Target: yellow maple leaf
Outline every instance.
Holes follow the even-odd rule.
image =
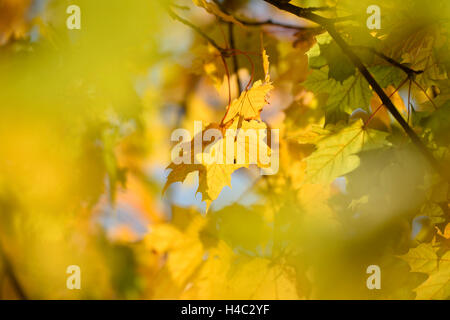
[[[438,264],[438,258],[436,253],[431,244],[427,243],[423,243],[415,248],[411,248],[408,253],[399,257],[408,263],[411,269],[411,272],[418,272],[430,274],[436,271]]]
[[[216,3],[211,1],[203,0],[193,0],[194,4],[195,4],[200,7],[202,7],[208,12],[215,15],[221,19],[227,22],[230,22],[240,26],[244,28],[244,25],[232,16],[222,11]]]

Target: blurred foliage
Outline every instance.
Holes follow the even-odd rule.
[[[324,29],[259,0],[195,0],[163,1],[135,0],[0,0],[0,299],[450,299],[450,190],[443,172],[434,172],[383,105],[377,95]],[[322,8],[316,13],[328,18],[345,17],[335,27],[361,60],[444,169],[450,171],[449,44],[449,1],[327,0],[294,0],[293,5]],[[280,128],[279,173],[262,177],[256,165],[170,165],[171,132],[179,127],[192,131],[194,120],[215,128]],[[81,266],[82,290],[66,289],[66,269],[70,265]],[[81,8],[81,30],[68,30],[66,8],[73,3]],[[369,290],[366,286],[368,265],[381,266],[381,290]],[[366,25],[368,5],[378,5],[381,10],[381,30],[369,30]],[[420,72],[407,74],[398,65]]]

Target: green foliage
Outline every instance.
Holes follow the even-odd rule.
[[[352,125],[322,138],[316,144],[317,150],[310,155],[306,160],[307,164],[305,182],[312,183],[330,183],[336,178],[346,174],[358,167],[359,163],[359,159],[356,154],[360,152],[376,148],[380,148],[384,145],[387,134],[376,130],[365,128],[364,123],[360,120],[354,122]]]

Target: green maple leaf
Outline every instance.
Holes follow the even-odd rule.
[[[330,35],[327,33],[323,33],[323,34],[316,36],[316,39],[317,43],[309,49],[306,53],[308,57],[308,66],[313,69],[319,69],[326,65],[327,63],[327,59],[323,56],[325,55],[321,55],[321,47],[326,45],[330,43],[332,39]]]

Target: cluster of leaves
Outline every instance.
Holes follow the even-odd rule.
[[[49,1],[44,13],[30,19],[31,1],[0,1],[0,82],[1,86],[0,153],[0,296],[53,298],[310,299],[448,299],[450,295],[450,194],[448,176],[450,155],[450,88],[448,55],[450,6],[446,0],[437,0],[431,5],[422,1],[354,0],[243,1],[225,0],[134,1],[126,6],[123,1],[79,1],[84,16],[81,31],[68,31],[60,13],[65,11],[60,1]],[[191,128],[194,120],[206,122],[202,132],[212,128],[224,133],[228,129],[279,129],[279,171],[276,175],[262,176],[257,172],[264,164],[211,163],[205,159],[226,157],[228,139],[203,143],[200,154],[187,142],[192,164],[169,164],[165,182],[154,171],[165,170],[172,147],[169,143],[172,130],[181,127]],[[366,79],[370,73],[442,170],[437,172],[397,122]],[[83,269],[83,291],[65,291],[65,266],[76,263]],[[368,30],[366,7],[375,4],[381,8],[381,30]],[[367,290],[368,265],[380,265],[382,290]],[[250,182],[249,189],[232,199],[226,198],[234,176]],[[232,148],[248,154],[251,142],[232,140]],[[297,10],[303,19],[281,9],[294,6],[311,9]],[[202,214],[195,198],[199,192],[208,212]],[[193,186],[190,202],[187,206],[183,187]],[[307,18],[319,14],[327,24],[318,25]],[[363,63],[362,69],[347,52],[353,52]],[[116,21],[134,21],[121,26]]]

